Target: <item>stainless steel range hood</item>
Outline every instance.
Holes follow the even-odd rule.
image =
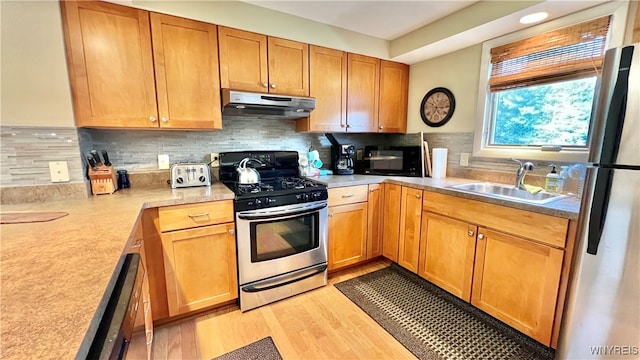
[[[308,117],[310,113],[315,107],[315,98],[299,97],[261,93],[256,93],[239,91],[228,89],[222,89],[222,103],[223,107],[222,112],[223,116],[244,117],[250,117],[270,119],[295,119]]]

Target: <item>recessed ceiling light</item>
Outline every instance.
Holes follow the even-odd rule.
[[[520,23],[525,24],[529,24],[539,22],[547,18],[549,14],[546,12],[537,12],[539,13],[535,13],[523,16],[520,20]]]

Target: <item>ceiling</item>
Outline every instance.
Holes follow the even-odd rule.
[[[318,22],[331,25],[386,40],[392,40],[396,38],[453,13],[476,2],[471,0],[439,1],[432,0],[424,1],[326,1],[310,0],[282,1],[248,0],[243,1],[254,5],[297,16]]]
[[[471,46],[531,26],[519,24],[520,17],[533,12],[546,11],[550,13],[548,21],[612,0],[503,0],[493,1],[451,0],[416,0],[412,1],[396,0],[361,1],[313,0],[239,0],[247,3],[318,22],[327,24],[390,41],[390,59],[411,64]]]

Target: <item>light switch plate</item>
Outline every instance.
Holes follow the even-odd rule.
[[[167,154],[159,154],[158,157],[158,165],[159,169],[168,169],[170,168],[169,155]]]
[[[70,181],[67,163],[66,161],[56,161],[54,162],[49,162],[50,175],[51,177],[51,182],[57,183],[58,182],[68,182]]]

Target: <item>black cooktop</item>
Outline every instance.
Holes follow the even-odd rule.
[[[232,152],[220,153],[220,180],[236,194],[236,211],[278,206],[324,200],[328,198],[326,186],[300,176],[298,165],[298,153],[294,151],[245,151],[241,152]],[[260,175],[261,182],[256,184],[238,184],[238,174],[236,169],[240,161],[247,157],[259,160],[261,164],[252,161],[247,165],[256,169]]]

